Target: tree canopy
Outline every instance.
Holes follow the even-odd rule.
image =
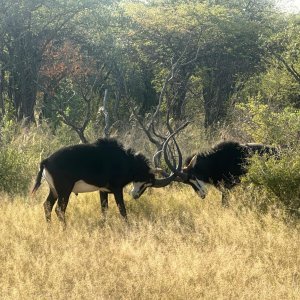
[[[227,121],[236,102],[246,102],[250,96],[261,94],[264,99],[281,105],[299,108],[300,87],[299,14],[279,11],[272,0],[248,1],[244,0],[216,1],[211,0],[193,1],[167,0],[139,1],[72,1],[5,1],[0,2],[0,99],[1,115],[28,123],[46,120],[55,128],[63,123],[68,124],[84,139],[84,129],[99,119],[104,91],[108,88],[108,109],[112,122],[122,122],[129,119],[133,110],[137,110],[139,115],[146,116],[154,111],[159,101],[172,101],[171,115],[174,120],[197,118],[207,128]]]

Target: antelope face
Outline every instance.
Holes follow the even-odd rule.
[[[138,199],[145,191],[147,188],[153,186],[155,179],[152,169],[149,169],[146,175],[140,176],[139,177],[136,181],[133,181],[133,187],[131,191],[131,194],[134,199]]]
[[[207,189],[205,183],[194,175],[194,170],[196,166],[197,162],[197,155],[194,155],[189,162],[188,165],[183,168],[183,173],[186,174],[187,179],[184,181],[189,184],[190,184],[197,194],[203,199],[204,199],[207,193]]]
[[[207,193],[207,189],[205,183],[197,178],[197,177],[193,175],[189,178],[188,179],[188,184],[190,184],[197,194],[203,199],[205,198]]]
[[[154,184],[151,182],[133,182],[133,187],[131,191],[131,194],[134,199],[138,199],[145,191],[148,187],[152,186]]]

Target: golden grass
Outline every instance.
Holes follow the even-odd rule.
[[[44,186],[34,199],[17,198],[12,203],[4,197],[0,203],[1,211],[0,226],[1,230],[0,243],[0,294],[2,299],[273,299],[299,299],[300,291],[300,248],[299,229],[269,215],[259,216],[253,213],[236,209],[233,201],[231,208],[225,209],[220,206],[220,196],[214,189],[204,201],[200,200],[190,188],[181,189],[174,187],[146,192],[142,198],[136,201],[126,195],[126,203],[129,219],[129,226],[120,218],[112,196],[109,201],[110,206],[106,223],[100,216],[98,194],[84,194],[78,197],[72,196],[67,212],[68,228],[63,232],[53,211],[53,225],[49,229],[44,220],[42,204],[47,192]],[[243,196],[240,191],[235,195],[236,203]]]

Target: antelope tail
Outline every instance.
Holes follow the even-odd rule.
[[[45,162],[47,161],[43,160],[45,161],[42,161],[40,165],[40,169],[37,175],[36,179],[35,184],[31,193],[32,194],[34,194],[39,187],[40,187],[43,174],[43,171],[45,167]]]

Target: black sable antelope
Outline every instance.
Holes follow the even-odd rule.
[[[222,205],[228,205],[226,191],[230,189],[240,182],[241,176],[246,174],[249,163],[249,158],[256,154],[261,156],[266,154],[269,155],[274,155],[278,158],[278,150],[274,147],[264,145],[251,143],[247,144],[242,144],[231,141],[227,141],[218,144],[208,152],[204,153],[195,154],[187,158],[183,172],[185,175],[181,177],[186,181],[192,176],[196,176],[197,179],[205,183],[209,183],[226,192],[222,194]]]
[[[206,183],[214,185],[222,191],[222,204],[227,205],[227,191],[239,183],[241,176],[246,174],[249,163],[249,158],[255,154],[261,155],[274,155],[277,159],[279,156],[278,150],[274,147],[258,144],[251,143],[247,144],[242,144],[231,141],[227,141],[218,144],[208,152],[195,154],[186,159],[184,169],[180,172],[179,172],[173,168],[166,154],[165,156],[165,160],[169,168],[179,176],[174,180],[183,182],[191,185],[198,194],[203,198],[205,197],[205,189],[204,187]],[[181,157],[181,154],[178,146],[174,138],[177,151]],[[203,186],[202,193],[198,186]]]
[[[44,205],[45,214],[47,222],[51,220],[51,212],[56,201],[57,205],[55,210],[59,219],[65,226],[65,213],[71,192],[78,193],[90,192],[99,190],[102,211],[104,214],[108,207],[108,193],[113,193],[121,215],[126,219],[126,210],[123,198],[123,187],[133,181],[132,197],[136,199],[140,197],[147,187],[162,187],[167,185],[177,176],[173,173],[166,178],[160,179],[155,179],[155,170],[150,168],[148,161],[142,154],[137,154],[131,149],[125,150],[121,144],[112,139],[99,139],[95,143],[89,144],[82,144],[66,147],[59,150],[41,162],[39,172],[32,192],[34,193],[40,186],[43,175],[51,189]],[[181,164],[175,170],[180,170]]]

